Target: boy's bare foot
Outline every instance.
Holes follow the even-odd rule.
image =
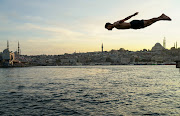
[[[163,19],[161,20],[167,20],[171,21],[171,18],[167,16],[164,14],[163,14],[159,17]]]

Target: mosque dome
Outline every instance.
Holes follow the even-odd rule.
[[[160,44],[160,43],[156,43],[152,48],[151,51],[161,51],[166,49]]]
[[[2,58],[6,60],[10,59],[10,53],[8,49],[5,49],[2,54]]]
[[[4,49],[3,52],[4,53],[9,53],[9,50],[8,49]]]

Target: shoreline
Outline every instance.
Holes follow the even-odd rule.
[[[44,66],[46,65],[41,65],[27,66],[0,66],[0,68],[19,68],[32,67],[36,67],[41,66],[45,67],[54,66],[140,66],[145,65],[150,66],[154,65],[152,66],[159,65],[157,66],[161,65],[165,65],[167,66],[171,65],[169,66],[175,65],[177,64],[117,64],[105,65],[101,64],[103,65],[48,65]]]

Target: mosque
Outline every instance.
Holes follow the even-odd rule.
[[[157,52],[161,51],[166,50],[166,41],[164,37],[163,43],[163,47],[160,43],[156,43],[152,48],[151,51],[153,52]],[[171,48],[177,49],[178,47],[177,48],[177,43],[178,42],[174,43],[174,47]]]
[[[165,50],[165,46],[164,48],[160,43],[156,43],[152,48],[151,51],[153,52]]]
[[[18,51],[14,52],[10,51],[9,48],[9,41],[7,41],[7,48],[2,51],[4,52],[0,52],[0,65],[1,67],[5,67],[14,66],[16,64],[20,64],[20,60],[19,62],[18,57],[20,56],[20,52],[19,41],[18,44]]]

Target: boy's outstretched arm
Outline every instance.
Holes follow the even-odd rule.
[[[134,13],[134,14],[129,16],[122,20],[124,20],[125,21],[131,18],[132,17],[137,15],[139,13],[138,12]]]
[[[117,22],[122,23],[127,20],[134,16],[135,16],[139,13],[138,12],[134,13],[134,14],[127,17],[126,18],[119,21]]]

